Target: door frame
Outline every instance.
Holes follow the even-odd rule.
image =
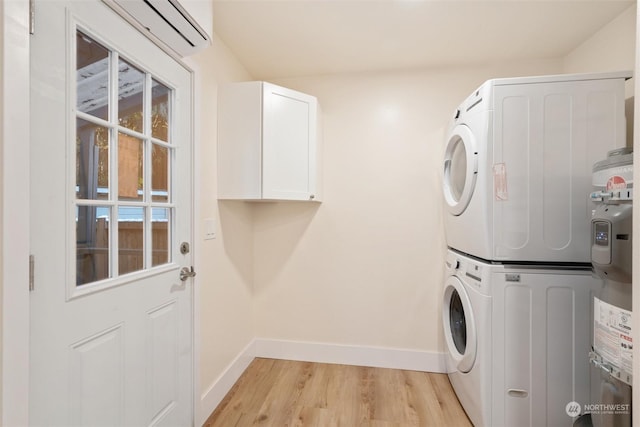
[[[2,167],[0,175],[0,277],[0,301],[2,312],[0,320],[0,425],[12,426],[29,425],[29,376],[30,302],[28,285],[29,281],[29,222],[24,213],[29,211],[30,142],[30,9],[28,0],[7,0],[0,3],[0,82],[2,89],[0,97],[0,163]],[[199,225],[196,219],[197,197],[199,185],[197,156],[199,138],[197,100],[198,75],[193,63],[174,57],[191,72],[192,146],[191,166],[192,170],[192,249],[194,266],[199,264],[198,245]],[[196,302],[199,296],[198,280],[193,280],[192,299],[192,404],[192,418],[195,425],[198,421],[200,407],[199,354],[199,306]],[[14,143],[20,141],[28,143]]]
[[[0,181],[2,188],[1,198],[2,242],[0,268],[2,275],[2,390],[2,415],[0,424],[9,426],[16,425],[28,425],[29,379],[29,231],[29,222],[25,212],[29,212],[29,98],[30,94],[29,69],[29,2],[9,0],[0,3],[2,38],[1,62],[2,100],[0,105],[2,133],[1,148],[2,175]]]

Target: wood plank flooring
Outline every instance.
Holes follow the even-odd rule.
[[[202,427],[232,427],[257,426],[282,427],[286,426],[307,427],[371,427],[446,426],[463,427],[472,426],[456,397],[446,375],[412,371],[266,359],[257,358],[253,361],[218,407]]]

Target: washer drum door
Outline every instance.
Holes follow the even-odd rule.
[[[449,135],[445,151],[443,167],[443,190],[444,196],[448,209],[451,214],[456,216],[462,214],[467,207],[472,197],[475,186],[478,169],[478,156],[475,139],[472,133],[468,127],[464,125],[457,125]]]
[[[451,276],[446,279],[443,304],[443,323],[445,340],[449,354],[453,360],[458,371],[465,373],[469,372],[472,368],[475,362],[477,350],[477,340],[476,329],[470,299],[461,281],[455,276]]]

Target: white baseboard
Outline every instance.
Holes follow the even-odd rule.
[[[315,362],[399,369],[441,373],[446,372],[445,359],[444,353],[415,350],[390,348],[347,345],[279,340],[256,338],[254,342],[255,346],[255,356],[269,358]]]
[[[255,340],[252,340],[230,364],[225,370],[201,396],[199,421],[196,425],[202,425],[213,412],[233,386],[255,357]]]
[[[398,369],[440,373],[446,373],[445,353],[415,350],[308,342],[255,338],[230,364],[218,378],[201,397],[200,407],[201,411],[198,425],[202,425],[224,398],[254,358],[258,357],[302,361]]]

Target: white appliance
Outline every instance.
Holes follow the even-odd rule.
[[[165,46],[182,57],[191,55],[211,45],[212,26],[207,21],[212,20],[212,9],[205,2],[193,0],[102,0],[109,6],[149,38],[161,46]]]
[[[591,363],[591,399],[588,405],[583,405],[583,412],[589,415],[593,427],[630,427],[632,423],[632,387],[633,383],[632,276],[633,259],[632,255],[633,177],[633,151],[629,148],[611,151],[606,158],[593,166],[593,184],[596,190],[590,197],[596,203],[591,222],[591,247],[592,263],[597,274],[604,279],[603,290],[594,296],[593,311],[593,348],[589,355]],[[605,404],[612,404],[613,409],[607,408]]]
[[[491,312],[492,302],[489,276],[490,272],[483,264],[449,250],[447,254],[445,266],[445,283],[442,315],[447,354],[447,370],[450,381],[462,406],[470,419],[476,427],[491,426],[491,367],[492,363],[491,338]]]
[[[571,402],[586,402],[589,396],[589,361],[587,357],[591,342],[590,311],[592,295],[603,285],[588,269],[558,270],[548,266],[493,264],[449,250],[447,254],[443,310],[444,333],[447,350],[447,368],[450,381],[461,403],[470,419],[476,427],[489,426],[572,426],[573,418],[566,414],[566,406]]]
[[[625,145],[625,104],[624,81],[632,76],[630,72],[497,79],[487,81],[467,98],[457,109],[448,134],[444,160],[443,188],[445,201],[445,231],[448,247],[486,260],[558,263],[590,263],[589,236],[590,205],[586,197],[591,191],[590,182],[592,165],[609,151]]]

